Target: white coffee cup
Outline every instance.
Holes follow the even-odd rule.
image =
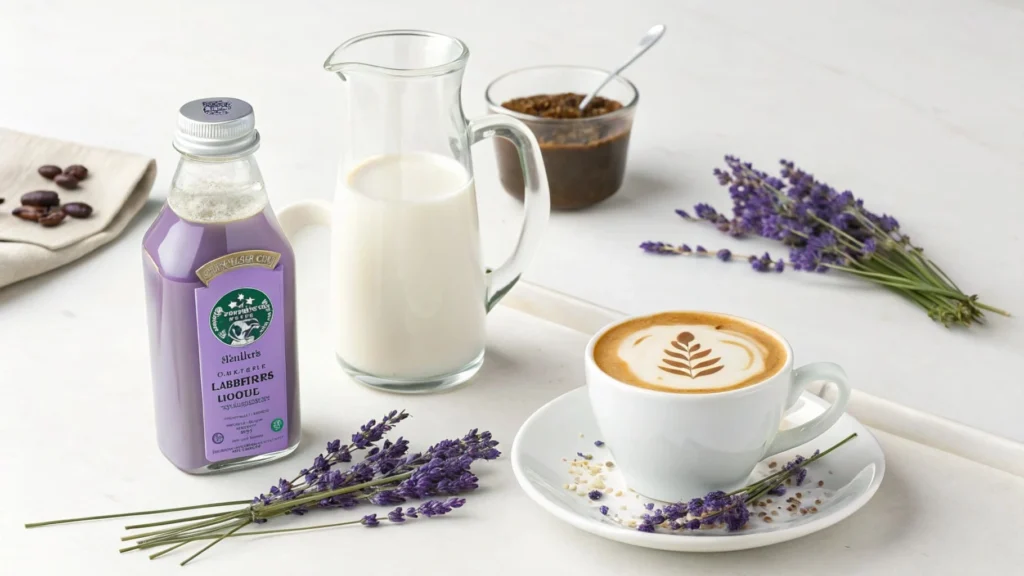
[[[605,327],[590,340],[585,353],[585,373],[591,406],[602,435],[629,487],[641,495],[657,500],[674,502],[700,496],[712,490],[728,491],[744,486],[749,475],[760,460],[807,443],[827,431],[843,415],[850,393],[847,375],[839,365],[826,362],[813,363],[794,369],[792,347],[778,332],[748,320],[712,313],[747,323],[777,339],[785,349],[785,362],[781,369],[761,381],[740,388],[710,393],[678,393],[643,388],[617,380],[601,370],[594,359],[595,345],[607,331],[634,318],[628,318]],[[834,403],[823,413],[808,422],[787,430],[779,430],[785,411],[795,405],[804,388],[815,381],[832,382],[839,389]]]

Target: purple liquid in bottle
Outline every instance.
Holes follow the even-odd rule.
[[[286,456],[298,446],[301,430],[295,322],[295,256],[269,205],[258,166],[252,154],[259,145],[251,106],[238,99],[209,99],[186,103],[181,109],[175,146],[183,155],[174,176],[168,201],[142,240],[157,441],[161,451],[175,466],[191,474],[247,467]]]
[[[269,208],[247,219],[222,224],[197,224],[182,219],[166,205],[144,238],[144,267],[150,334],[150,347],[158,444],[165,456],[177,467],[193,474],[267,461],[286,455],[297,446],[300,436],[300,420],[295,327],[294,273],[294,254]],[[199,330],[208,329],[197,321],[196,290],[205,288],[196,275],[197,268],[222,255],[253,249],[274,251],[281,254],[277,267],[284,276],[283,308],[274,322],[283,319],[285,373],[279,376],[285,380],[287,411],[287,442],[283,450],[214,462],[207,459],[204,427],[204,410],[201,389],[212,384],[201,379],[200,370]]]

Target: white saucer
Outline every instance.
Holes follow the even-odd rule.
[[[692,552],[716,552],[755,548],[792,540],[824,529],[848,517],[870,500],[880,485],[885,469],[885,459],[880,447],[871,433],[852,416],[844,415],[832,429],[812,442],[791,452],[778,455],[759,465],[752,478],[766,476],[769,461],[781,466],[798,454],[809,456],[817,449],[824,450],[855,431],[859,436],[808,467],[807,479],[801,487],[788,486],[786,495],[773,498],[773,503],[755,510],[746,528],[730,534],[721,529],[709,530],[646,533],[628,525],[630,520],[648,512],[643,507],[649,500],[629,491],[614,466],[602,475],[603,483],[613,489],[596,502],[565,487],[575,481],[568,468],[578,452],[593,456],[592,465],[613,460],[609,447],[594,446],[600,437],[584,386],[565,394],[542,407],[524,423],[514,440],[511,457],[514,473],[523,490],[544,509],[563,521],[590,533],[628,544],[664,550]],[[783,427],[790,427],[811,419],[824,410],[827,402],[806,392],[786,418]],[[800,506],[805,509],[815,506],[817,512],[803,514],[787,511],[786,499],[802,493]],[[770,523],[758,517],[756,510],[776,511]],[[581,484],[577,490],[585,493],[592,488],[593,477],[589,477],[591,484]],[[609,508],[607,516],[601,514],[598,508],[603,505]]]

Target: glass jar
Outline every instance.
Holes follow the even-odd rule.
[[[549,184],[552,210],[573,210],[588,207],[609,198],[619,190],[624,180],[630,136],[638,99],[637,88],[625,78],[617,75],[598,95],[622,103],[622,108],[600,116],[567,119],[532,116],[507,109],[502,104],[512,99],[544,94],[576,93],[583,96],[604,80],[608,72],[600,69],[574,66],[540,66],[509,72],[492,81],[485,92],[489,112],[509,115],[521,121],[531,129],[539,143]],[[522,200],[524,187],[518,154],[510,142],[496,138],[495,145],[500,180],[506,192]]]

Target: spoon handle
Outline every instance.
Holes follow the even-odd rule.
[[[579,105],[579,110],[584,110],[590,102],[611,80],[617,76],[653,46],[660,37],[660,33],[653,41],[647,42],[637,46],[632,56],[607,76],[602,83],[589,93]]]

